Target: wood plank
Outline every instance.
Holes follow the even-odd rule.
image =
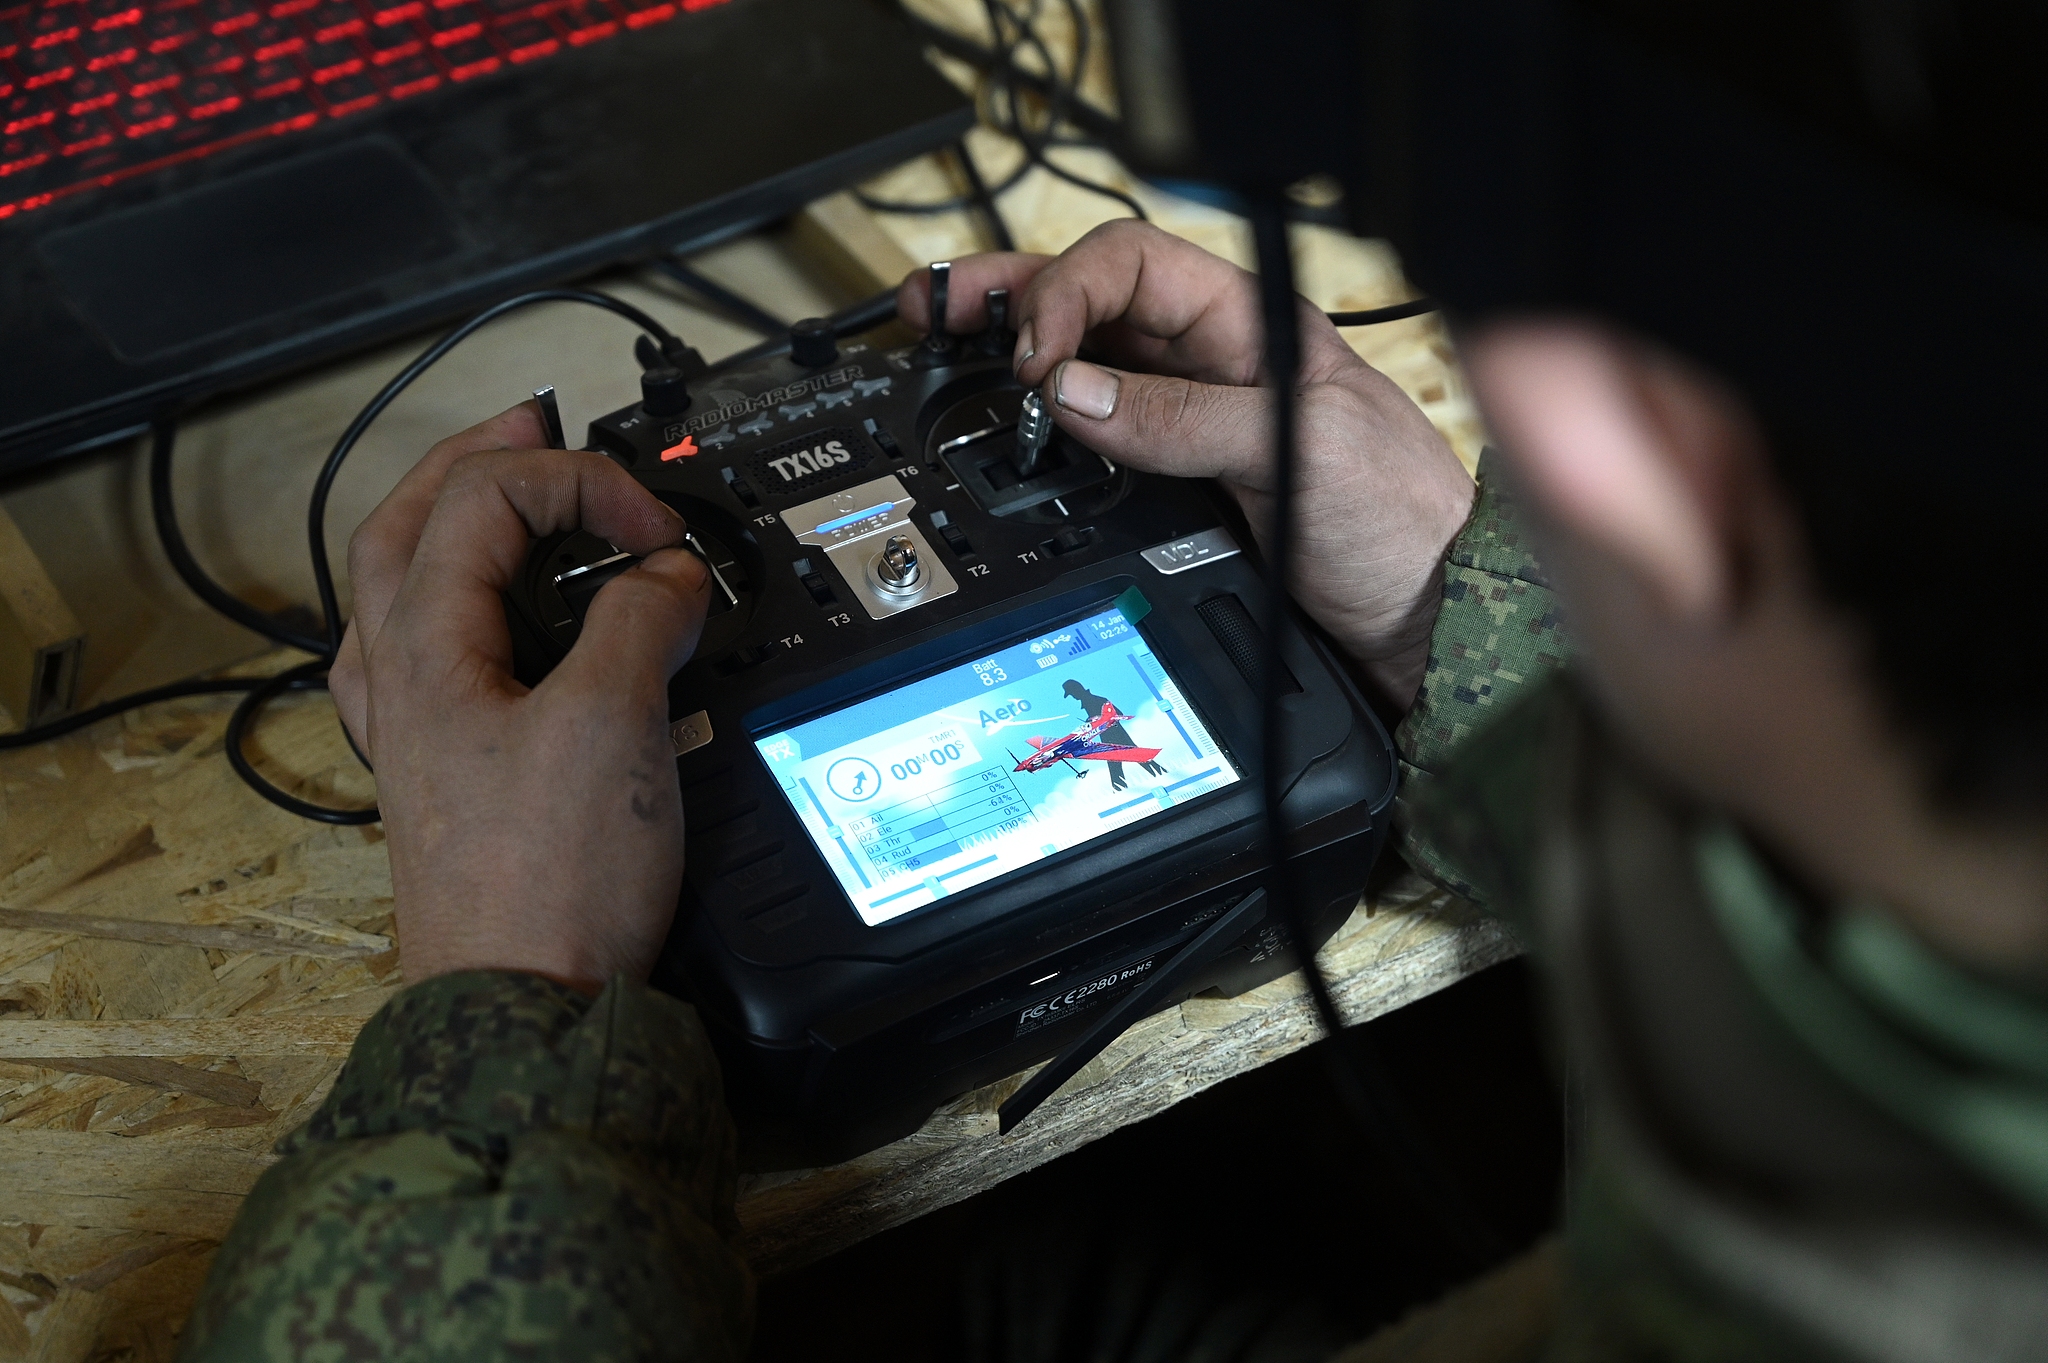
[[[390,948],[389,941],[307,941],[223,928],[163,922],[107,918],[89,915],[0,908],[0,928],[162,945],[199,947],[230,952],[308,956],[329,959],[356,959],[374,955]]]
[[[853,294],[863,296],[894,287],[925,262],[914,259],[850,192],[842,192],[810,204],[792,220],[791,243],[808,258],[811,264]]]
[[[285,1055],[345,1056],[366,1019],[359,1016],[284,1016],[260,1014],[228,1018],[70,1020],[0,1019],[0,1058],[25,1061],[35,1056],[98,1057],[169,1057]]]
[[[156,1231],[216,1241],[224,1236],[251,1184],[278,1158],[266,1151],[250,1151],[208,1134],[131,1140],[113,1134],[0,1127],[0,1166],[14,1171],[0,1215],[7,1220],[50,1226]]]

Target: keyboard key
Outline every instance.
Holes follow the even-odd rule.
[[[78,65],[67,47],[60,46],[28,51],[20,55],[15,62],[24,89],[34,91],[69,79],[77,73]]]
[[[204,75],[232,72],[245,64],[246,58],[240,47],[229,38],[207,37],[189,43],[178,50],[177,59],[192,73]]]
[[[429,58],[423,55],[399,61],[385,69],[383,77],[387,83],[387,93],[394,101],[420,94],[437,87],[443,83],[443,77],[437,65]]]
[[[79,14],[68,7],[40,9],[21,24],[22,37],[31,51],[43,49],[69,41],[79,36],[82,30]]]
[[[162,57],[144,56],[120,73],[127,83],[127,93],[133,97],[140,97],[170,89],[182,80],[183,72],[171,62]]]
[[[515,19],[499,25],[494,36],[509,58],[516,63],[535,59],[549,55],[558,50],[561,44],[547,23],[532,19]]]
[[[312,127],[320,121],[321,115],[315,103],[303,93],[295,93],[288,96],[262,101],[252,106],[250,114],[256,126],[265,126],[274,131]]]
[[[149,96],[132,100],[122,107],[119,117],[127,137],[132,140],[143,138],[167,130],[178,121],[179,116],[168,99],[160,96]]]
[[[330,117],[341,117],[364,110],[382,101],[381,89],[374,77],[367,74],[340,76],[319,86],[319,96],[327,102],[327,111]]]
[[[313,45],[301,54],[316,83],[323,83],[353,75],[362,70],[365,63],[355,46],[343,40]]]
[[[581,45],[607,37],[617,32],[620,26],[616,18],[600,0],[574,0],[558,12],[558,21],[566,27],[571,45]]]
[[[379,27],[400,24],[423,15],[427,7],[422,0],[371,0],[372,22]]]
[[[484,30],[484,12],[475,4],[460,3],[435,11],[427,20],[434,46],[445,47],[481,36]]]
[[[111,145],[117,136],[111,122],[101,113],[90,113],[76,117],[62,120],[54,126],[53,136],[63,156],[78,156]]]
[[[319,4],[321,0],[279,0],[268,7],[267,14],[274,19],[281,19],[305,13],[313,9]]]
[[[638,29],[673,18],[677,12],[675,4],[665,0],[660,3],[642,3],[636,7],[632,0],[622,6],[626,12],[625,22],[628,28]]]
[[[256,26],[263,17],[254,5],[243,0],[203,0],[201,7],[202,18],[211,33],[217,36],[223,36]]]
[[[139,25],[144,17],[144,8],[133,0],[86,0],[84,11],[90,18],[92,31],[101,32]]]
[[[139,55],[137,30],[131,27],[89,33],[81,39],[79,45],[87,60],[87,70],[100,71],[134,61]]]
[[[415,29],[409,23],[388,27],[373,27],[363,40],[368,50],[372,64],[381,66],[415,56],[423,51],[424,45]]]
[[[253,27],[243,36],[253,57],[258,62],[268,61],[301,50],[306,44],[305,37],[299,28],[288,20],[266,19]]]
[[[313,10],[307,22],[316,43],[327,43],[364,31],[367,26],[362,17],[353,6],[333,0],[329,0]]]
[[[148,51],[153,54],[167,53],[191,41],[199,32],[197,17],[188,10],[174,10],[169,12],[153,13],[145,19],[142,28]]]
[[[207,120],[233,111],[242,104],[242,95],[230,81],[220,77],[201,77],[186,84],[178,92],[190,117],[195,120]]]
[[[301,89],[305,83],[305,77],[299,66],[288,57],[259,63],[246,72],[243,77],[253,98],[260,100],[278,97]]]
[[[20,176],[48,162],[53,154],[47,139],[38,131],[30,131],[25,133],[0,137],[0,177]],[[0,197],[10,197],[14,191],[13,186],[0,179]]]
[[[483,39],[474,39],[455,44],[440,50],[440,56],[447,65],[451,79],[462,81],[493,72],[503,64],[503,59],[489,42]]]
[[[33,95],[17,95],[0,102],[0,136],[13,137],[54,122],[58,116],[58,110],[50,106],[47,101]]]
[[[111,76],[88,74],[74,79],[65,89],[61,104],[64,113],[73,116],[109,107],[118,101],[124,92],[124,84]]]

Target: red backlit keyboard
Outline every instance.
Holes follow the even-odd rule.
[[[397,101],[722,3],[718,0],[139,0],[0,0],[0,219],[227,147],[304,130]]]

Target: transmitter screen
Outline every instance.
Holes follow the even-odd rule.
[[[754,740],[779,785],[865,923],[875,925],[1144,820],[1242,779],[1139,632],[1113,607],[872,698]]]

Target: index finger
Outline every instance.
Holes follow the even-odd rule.
[[[1257,381],[1261,329],[1256,276],[1192,243],[1144,223],[1123,219],[1098,226],[1033,278],[1017,309],[1020,338],[1017,377],[1027,385],[1038,386],[1058,363],[1074,357],[1086,337],[1095,332],[1113,364],[1215,384],[1243,386]]]
[[[447,470],[401,586],[386,617],[378,647],[365,646],[366,657],[379,658],[386,644],[415,671],[424,670],[430,679],[458,672],[485,686],[510,685],[511,639],[500,594],[513,583],[535,537],[581,527],[638,556],[683,543],[684,520],[607,457],[582,451],[520,450],[476,453],[462,457]]]
[[[350,537],[348,549],[348,569],[352,592],[352,616],[365,657],[382,625],[409,567],[421,535],[450,468],[464,456],[482,451],[539,447],[547,442],[537,404],[528,400],[441,441],[407,472]]]

